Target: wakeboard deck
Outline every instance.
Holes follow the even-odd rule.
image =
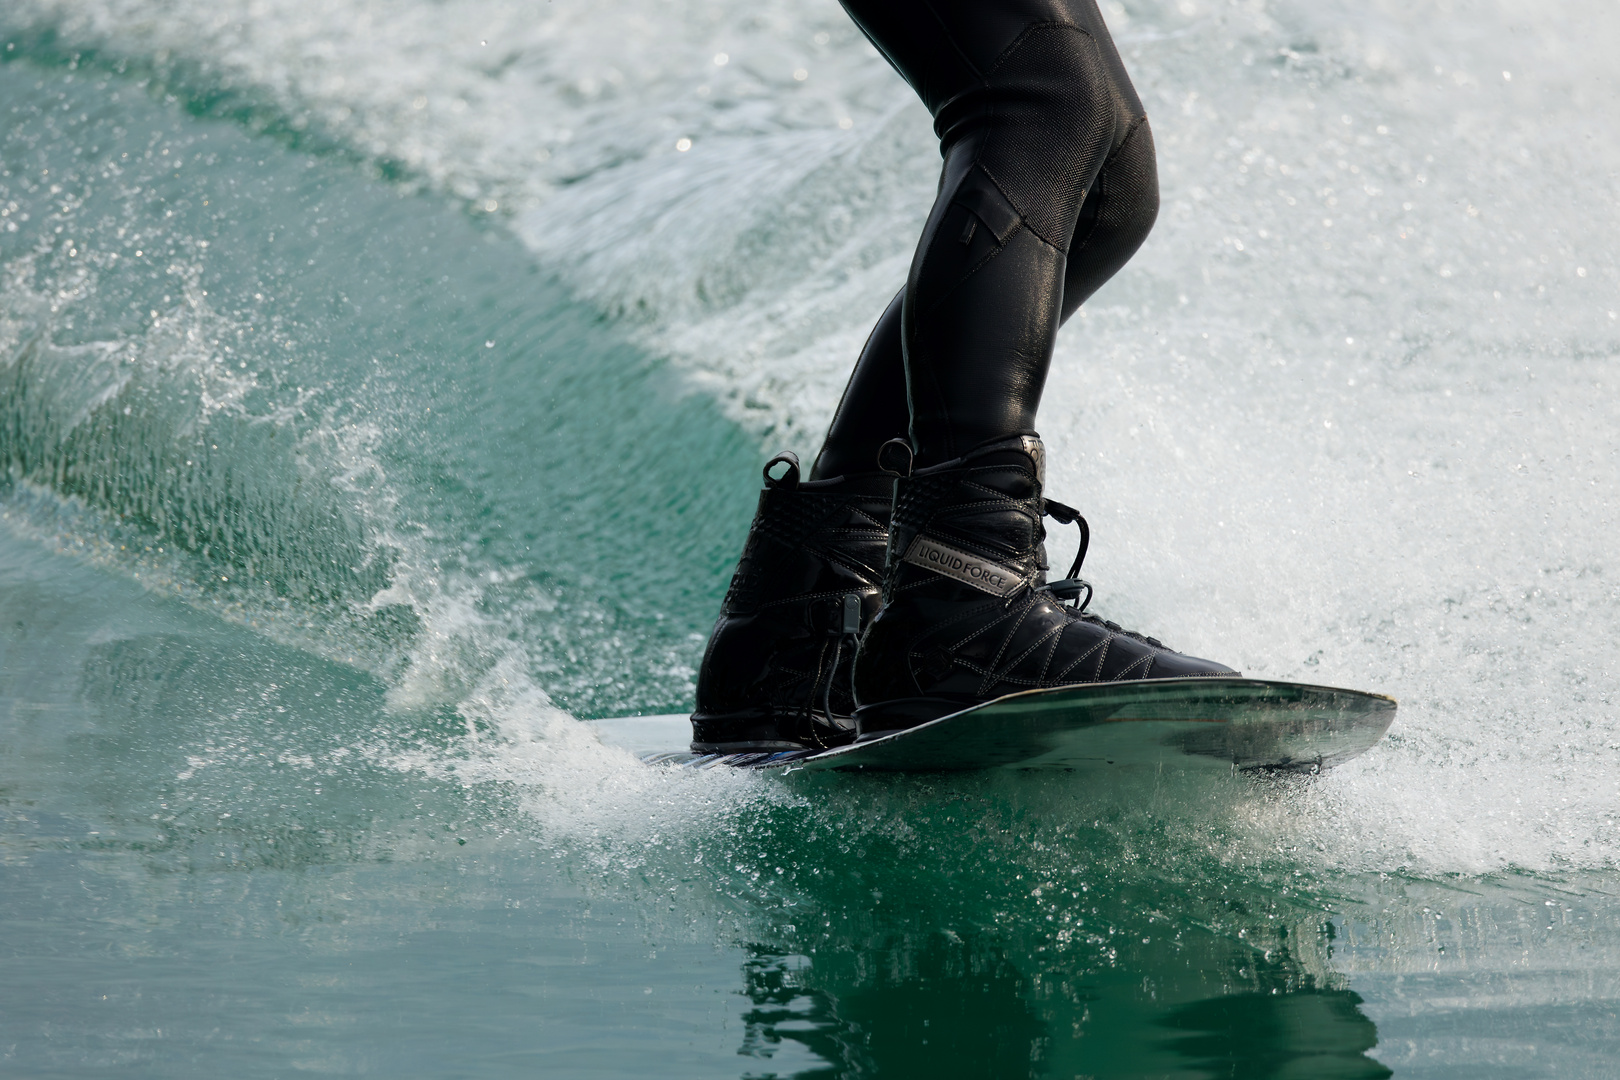
[[[677,747],[690,735],[683,716],[634,717],[592,722],[608,741],[630,748],[651,764],[692,768],[730,767],[757,770],[816,770],[955,771],[1000,768],[1037,769],[1086,769],[1136,765],[1317,772],[1359,755],[1378,742],[1392,724],[1398,704],[1392,697],[1354,690],[1238,677],[1198,677],[1079,685],[1010,694],[898,732],[833,749],[700,755]]]

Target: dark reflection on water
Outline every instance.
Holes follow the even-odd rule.
[[[803,958],[762,955],[744,968],[749,997],[757,1007],[745,1016],[749,1026],[741,1051],[766,1059],[783,1039],[799,1041],[829,1064],[801,1076],[872,1075],[899,1067],[938,1076],[969,1065],[983,1075],[1023,1076],[1042,1057],[1048,1042],[1045,1026],[1026,1001],[1026,981],[1005,957],[967,957],[964,947],[943,947],[908,956],[910,970],[839,984],[804,963]]]
[[[1331,964],[1333,929],[1324,899],[1286,884],[1285,875],[1223,866],[1167,825],[1207,795],[1186,787],[1175,797],[1152,797],[1154,776],[1126,777],[1111,790],[1088,790],[1074,778],[1015,776],[926,779],[840,779],[804,785],[816,809],[766,813],[732,842],[734,871],[757,865],[779,891],[753,898],[759,913],[741,976],[750,1003],[738,1052],[753,1060],[745,1076],[854,1077],[876,1076],[1261,1078],[1390,1076],[1389,1069],[1366,1055],[1377,1043],[1376,1027]],[[806,1051],[819,1063],[801,1067]]]
[[[1070,1077],[1280,1078],[1302,1077],[1368,1080],[1392,1075],[1389,1069],[1365,1055],[1377,1044],[1376,1026],[1358,1009],[1362,999],[1348,990],[1318,988],[1311,978],[1275,970],[1255,980],[1262,987],[1165,1006],[1161,997],[1198,989],[1206,971],[1132,968],[1093,971],[1021,965],[996,945],[937,935],[917,940],[891,940],[831,963],[756,947],[742,973],[752,1006],[739,1051],[760,1063],[745,1076],[772,1076],[770,1061],[785,1043],[799,1043],[824,1064],[792,1074],[802,1078],[886,1076]]]
[[[1314,1077],[1324,1080],[1369,1080],[1393,1075],[1390,1069],[1364,1056],[1377,1042],[1376,1026],[1358,1009],[1362,999],[1351,991],[1318,991],[1286,994],[1243,994],[1206,1000],[1176,1009],[1163,1018],[1162,1023],[1182,1033],[1167,1042],[1174,1050],[1215,1076],[1238,1076],[1259,1078]]]
[[[861,957],[861,963],[818,969],[801,957],[760,953],[743,968],[747,992],[756,1007],[744,1016],[748,1026],[740,1052],[767,1060],[782,1040],[798,1041],[828,1064],[800,1076],[866,1076],[901,1068],[922,1075],[946,1075],[962,1067],[984,1076],[1025,1076],[1045,1057],[1050,1041],[1046,1025],[1031,1004],[1028,981],[1007,957],[994,951],[977,954],[967,942],[936,939],[920,949]],[[879,971],[869,967],[870,960],[886,966]]]

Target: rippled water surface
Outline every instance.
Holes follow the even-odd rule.
[[[443,0],[11,0],[0,16],[0,1072],[21,1076],[504,1076],[1611,1077],[1620,1054],[1620,594],[1614,534],[1620,502],[1620,169],[1612,3],[1108,3],[1104,7],[1156,125],[1165,207],[1144,251],[1063,333],[1042,416],[1055,493],[1090,517],[1101,611],[1254,675],[1380,689],[1403,702],[1390,738],[1359,761],[1307,781],[1156,775],[769,778],[656,771],[597,739],[590,718],[682,710],[769,451],[811,452],[866,330],[902,279],[938,168],[925,113],[833,4]]]

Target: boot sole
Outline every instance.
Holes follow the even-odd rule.
[[[781,737],[775,717],[755,710],[728,714],[697,714],[693,716],[694,739],[690,745],[693,753],[708,754],[722,754],[763,753],[801,750],[815,752],[829,747]],[[698,738],[700,726],[709,737]],[[834,717],[845,722],[850,722],[850,717]],[[846,736],[838,745],[853,741]]]
[[[722,742],[691,742],[690,747],[692,752],[702,754],[732,754],[762,752],[774,752],[818,749],[794,741],[778,740],[756,740],[752,741]]]

